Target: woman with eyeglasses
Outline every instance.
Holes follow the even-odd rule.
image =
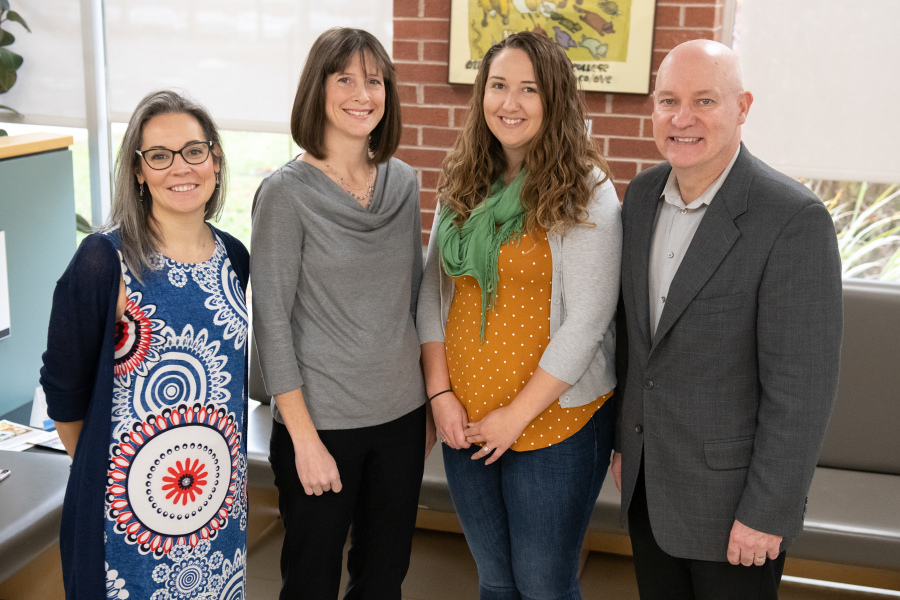
[[[401,599],[401,584],[408,568],[426,447],[425,399],[414,316],[422,267],[421,230],[418,185],[413,169],[391,156],[400,142],[400,108],[393,65],[378,39],[363,30],[340,28],[324,32],[311,48],[298,85],[291,120],[292,137],[305,152],[273,173],[259,188],[253,206],[253,325],[265,387],[274,398],[270,454],[286,533],[281,558],[282,598],[337,598],[341,576],[342,552],[350,529],[349,581],[344,598]]]
[[[65,590],[67,599],[208,598],[243,597],[245,587],[247,504],[246,492],[245,385],[247,338],[247,311],[244,297],[250,260],[242,243],[208,223],[223,207],[227,169],[217,127],[204,107],[173,91],[158,91],[141,100],[130,119],[117,160],[115,194],[108,226],[84,240],[56,286],[41,381],[47,399],[48,411],[73,462],[64,504],[60,540]]]

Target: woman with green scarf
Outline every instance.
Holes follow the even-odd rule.
[[[544,36],[522,31],[491,47],[481,63],[464,128],[442,167],[435,218],[418,303],[417,322],[430,407],[440,439],[451,496],[478,568],[481,599],[580,598],[577,575],[581,548],[588,521],[609,464],[613,440],[613,409],[615,326],[622,238],[619,204],[604,161],[585,130],[584,107],[571,64],[562,49]]]

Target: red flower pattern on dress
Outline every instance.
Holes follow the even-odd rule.
[[[146,368],[142,368],[147,361],[155,361],[159,359],[158,353],[152,347],[154,340],[154,331],[162,328],[162,321],[151,318],[157,308],[153,305],[140,306],[141,295],[137,293],[127,297],[125,310],[121,319],[115,323],[114,337],[115,341],[115,351],[114,373],[116,377],[127,376],[130,384],[130,374],[136,371],[140,374],[146,374]],[[157,344],[161,341],[157,333],[156,338]]]
[[[205,464],[200,464],[200,460],[196,458],[192,466],[189,458],[183,465],[181,461],[176,461],[176,468],[169,467],[168,471],[171,476],[162,478],[166,484],[161,488],[169,493],[164,497],[171,500],[174,496],[173,503],[187,505],[189,496],[191,503],[195,501],[197,496],[201,494],[207,483],[206,477],[208,473]]]
[[[107,518],[115,523],[116,532],[123,535],[128,543],[136,545],[141,554],[153,553],[159,559],[176,545],[185,543],[194,548],[202,539],[215,539],[219,530],[227,526],[232,505],[241,498],[237,495],[240,465],[241,432],[236,423],[235,415],[216,405],[195,403],[191,406],[183,404],[136,423],[112,446],[107,483]],[[203,460],[190,457],[191,453],[200,454]],[[179,453],[186,458],[175,458]]]

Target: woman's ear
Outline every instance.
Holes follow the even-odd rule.
[[[135,175],[139,186],[142,186],[145,182],[143,177],[139,170],[135,170]]]
[[[213,156],[214,168],[214,172],[218,174],[220,172],[221,164],[221,150],[219,144],[214,144],[211,149],[211,152]]]

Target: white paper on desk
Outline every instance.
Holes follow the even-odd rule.
[[[47,433],[42,430],[29,427],[6,420],[0,420],[0,450],[15,451],[23,451],[29,449],[35,441],[46,437]]]
[[[56,431],[51,431],[49,432],[43,432],[43,436],[31,439],[29,443],[35,446],[39,446],[63,452],[67,452]]]
[[[42,429],[49,431],[55,429],[55,423],[49,417],[47,411],[47,406],[46,397],[41,386],[38,386],[35,390],[29,426]]]

